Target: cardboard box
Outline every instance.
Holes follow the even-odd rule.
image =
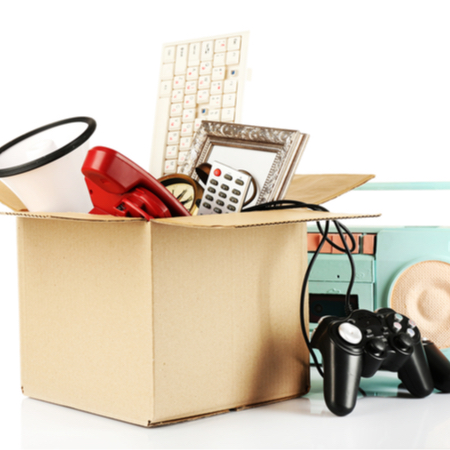
[[[81,214],[5,213],[17,215],[20,298],[22,389],[27,396],[144,426],[167,424],[305,395],[309,389],[309,354],[300,330],[299,303],[301,286],[307,263],[306,222],[312,221],[355,217],[350,214],[332,214],[302,210],[284,210],[263,212],[164,219],[150,221]]]

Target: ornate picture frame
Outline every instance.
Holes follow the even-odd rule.
[[[190,153],[183,168],[183,173],[198,181],[198,176],[195,170],[202,163],[211,163],[215,160],[239,170],[244,170],[253,176],[258,186],[258,193],[251,206],[275,200],[282,199],[290,183],[307,143],[309,136],[296,130],[281,129],[222,122],[203,121],[193,140]]]

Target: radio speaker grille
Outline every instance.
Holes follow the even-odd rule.
[[[416,322],[422,336],[432,340],[440,348],[450,347],[450,264],[440,261],[430,260],[415,264],[406,269],[397,279],[392,290],[390,302],[392,309],[405,315]]]

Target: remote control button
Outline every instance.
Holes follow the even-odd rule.
[[[226,198],[227,197],[225,193],[221,191],[217,194],[221,197],[224,198]]]
[[[230,197],[230,201],[234,203],[238,203],[238,199],[237,199],[234,197]]]
[[[244,181],[243,181],[239,179],[238,179],[234,182],[237,184],[241,186],[244,185]]]
[[[367,344],[367,351],[375,356],[381,356],[385,350],[387,345],[385,341],[381,339],[377,338],[375,338],[370,340]]]
[[[219,187],[224,190],[227,191],[229,190],[229,186],[225,184],[223,184]]]
[[[211,209],[211,205],[209,203],[205,202],[203,202],[203,206],[208,209]]]
[[[213,193],[217,192],[215,191],[217,190],[211,187],[209,187],[208,190],[209,192]]]
[[[228,205],[227,208],[228,209],[231,211],[234,211],[232,212],[236,211],[236,209],[233,205]]]
[[[339,335],[340,335],[342,339],[351,344],[359,344],[362,340],[363,336],[361,330],[357,327],[356,326],[346,322],[341,324],[338,328]]]
[[[218,168],[217,167],[214,171],[214,175],[218,177],[221,175],[221,170]]]
[[[236,189],[233,189],[232,192],[233,194],[238,196],[242,194],[241,193],[239,190]]]
[[[216,207],[215,209],[214,207],[214,212],[218,214],[221,214],[222,212],[222,210],[221,209]]]
[[[208,194],[209,195],[205,195],[205,198],[210,201],[213,201],[213,196],[212,196]]]
[[[213,178],[210,182],[212,185],[217,186],[218,185],[218,181],[214,179]]]
[[[224,206],[224,202],[221,200],[217,200],[216,203],[220,206]]]
[[[224,177],[225,179],[231,181],[233,179],[231,175],[227,174],[225,174]]]

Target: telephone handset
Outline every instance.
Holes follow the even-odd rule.
[[[89,213],[94,214],[108,214],[119,216],[143,217],[147,220],[154,218],[159,218],[181,216],[190,216],[190,214],[182,204],[156,179],[138,165],[119,152],[106,147],[97,146],[88,151],[82,169],[94,208]]]

